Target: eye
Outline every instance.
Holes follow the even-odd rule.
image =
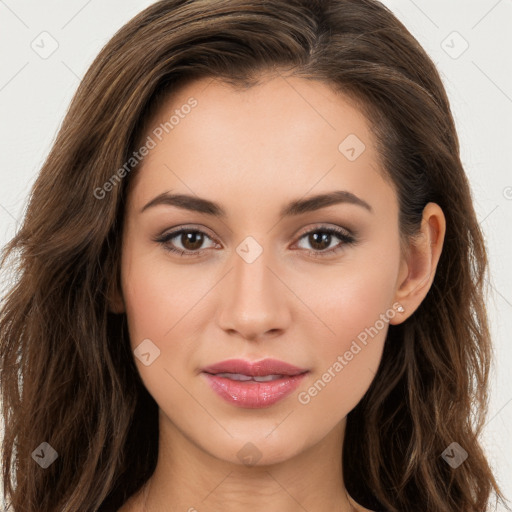
[[[356,241],[355,237],[348,231],[342,228],[334,227],[319,226],[307,232],[300,236],[299,242],[304,239],[311,245],[312,249],[304,249],[311,255],[315,257],[321,257],[327,254],[331,254],[343,249],[344,246],[354,244]],[[210,240],[213,244],[210,248],[215,247],[215,242],[204,232],[198,229],[188,228],[179,228],[181,229],[166,233],[155,239],[155,241],[161,244],[165,250],[183,256],[189,256],[194,257],[201,256],[206,249],[202,246],[206,240]],[[339,242],[332,247],[331,245],[337,238]]]
[[[343,249],[344,246],[349,245],[353,245],[356,241],[355,237],[345,229],[337,227],[332,227],[320,226],[303,234],[298,241],[305,239],[307,243],[309,243],[313,250],[306,249],[309,254],[315,257],[321,257],[326,254],[331,254]],[[331,244],[336,241],[337,238],[339,242],[333,246]]]
[[[212,240],[207,234],[200,230],[188,228],[180,228],[182,229],[167,233],[156,239],[156,241],[162,244],[165,250],[178,254],[181,256],[201,256],[203,248],[201,247],[206,239]],[[176,244],[181,244],[181,247],[176,247]],[[175,238],[176,242],[172,242]]]

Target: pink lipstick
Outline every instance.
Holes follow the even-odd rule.
[[[203,368],[202,372],[211,388],[222,398],[233,405],[245,408],[262,408],[270,406],[287,396],[297,388],[308,371],[285,362],[273,359],[266,359],[259,361],[251,362],[240,359],[231,359]]]

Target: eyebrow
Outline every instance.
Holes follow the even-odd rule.
[[[340,190],[308,197],[309,198],[293,200],[283,207],[280,213],[280,218],[300,215],[309,212],[315,211],[332,205],[344,203],[359,206],[373,213],[373,209],[368,203],[349,191]],[[172,194],[169,192],[164,192],[148,202],[140,211],[141,213],[150,208],[159,205],[168,205],[224,219],[227,217],[226,211],[218,204],[212,201],[196,196],[185,194]]]

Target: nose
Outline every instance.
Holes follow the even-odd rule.
[[[251,341],[270,338],[280,335],[288,327],[290,320],[290,301],[293,295],[283,281],[283,276],[279,275],[279,266],[275,264],[270,255],[270,251],[264,250],[254,261],[246,260],[235,252],[232,260],[233,268],[223,281],[221,293],[220,306],[217,320],[220,327],[229,334],[233,336],[238,336]]]

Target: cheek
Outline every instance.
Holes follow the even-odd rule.
[[[368,270],[360,274],[354,274],[345,280],[332,300],[336,305],[329,312],[336,335],[345,346],[340,347],[348,349],[346,343],[350,340],[364,337],[359,335],[375,324],[389,309],[394,292],[392,280],[388,278],[385,272],[377,272]],[[382,330],[380,321],[377,326]]]
[[[133,345],[145,338],[153,338],[158,344],[163,343],[167,336],[175,336],[175,332],[182,332],[182,325],[189,323],[191,319],[187,316],[204,293],[205,283],[198,279],[196,273],[185,267],[172,271],[171,266],[162,255],[155,257],[155,252],[146,255],[142,254],[134,254],[130,264],[128,260],[123,268],[122,286],[129,326]]]
[[[198,331],[198,318],[205,316],[200,312],[203,306],[205,293],[215,285],[214,281],[210,282],[212,273],[198,272],[193,265],[173,266],[159,249],[146,252],[134,248],[132,252],[127,248],[122,268],[122,284],[131,346],[134,351],[134,360],[145,386],[162,408],[173,408],[178,403],[188,403],[190,398],[180,384],[184,375],[192,375],[196,369],[194,357],[200,350],[201,335]],[[157,355],[147,367],[137,356],[137,347],[145,340],[150,340],[154,345],[148,344]]]
[[[393,264],[385,261],[371,265],[363,264],[340,266],[339,271],[331,269],[324,276],[316,274],[303,281],[303,296],[307,297],[308,305],[321,324],[321,336],[316,336],[322,340],[319,348],[328,352],[348,350],[352,341],[378,321],[377,327],[382,331],[381,315],[386,315],[393,302],[395,291],[395,273],[389,269],[395,268]]]
[[[169,263],[161,255],[155,258],[155,254],[131,253],[127,250],[127,257],[122,268],[122,284],[131,346],[134,351],[134,360],[141,378],[146,388],[163,410],[173,410],[179,404],[190,404],[190,397],[181,384],[183,372],[193,372],[191,357],[198,348],[194,328],[194,307],[205,291],[205,286],[198,283],[197,274],[189,271],[171,271]],[[139,346],[149,347],[150,360],[148,366],[137,356],[137,347]],[[200,414],[191,404],[191,413]]]
[[[319,287],[319,281],[308,283],[310,305],[323,325],[321,328],[322,336],[316,336],[314,372],[306,386],[302,388],[303,394],[298,397],[301,404],[316,403],[313,407],[326,408],[338,403],[337,414],[345,415],[357,404],[369,387],[379,367],[390,319],[394,317],[395,311],[391,308],[395,291],[394,286],[396,277],[390,269],[394,268],[394,256],[382,254],[380,259],[376,259],[374,265],[369,265],[365,262],[347,266],[338,273],[331,273],[327,286]]]

